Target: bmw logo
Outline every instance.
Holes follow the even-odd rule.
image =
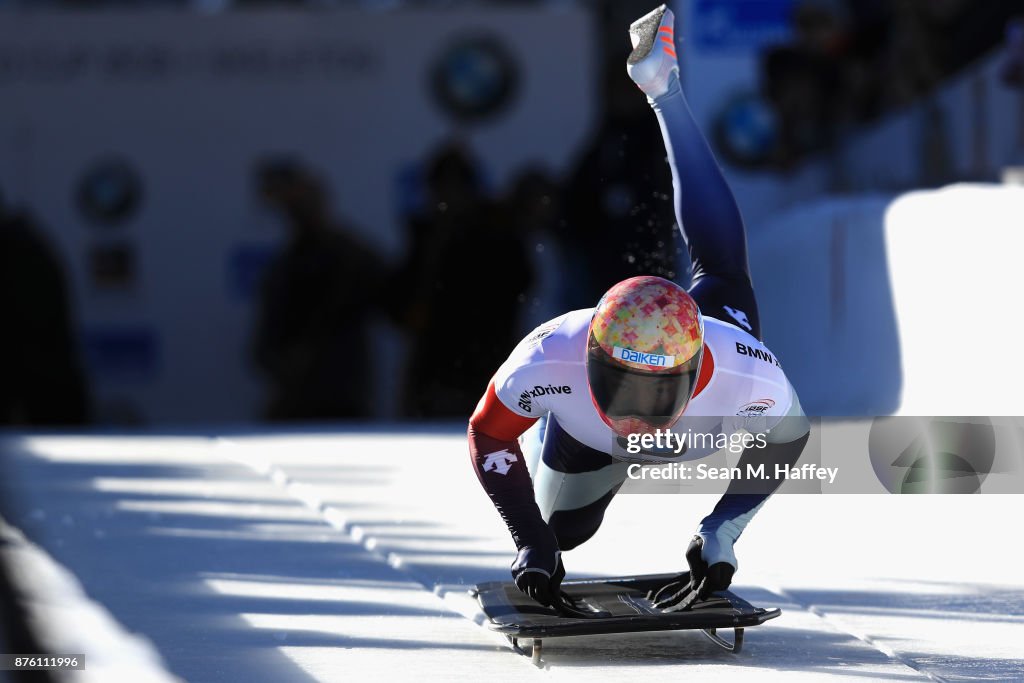
[[[492,116],[507,106],[515,94],[519,83],[518,67],[508,51],[495,37],[475,37],[457,41],[446,48],[431,69],[431,82],[434,96],[445,111],[460,121],[476,121]]]
[[[718,112],[712,125],[712,134],[716,147],[729,162],[744,167],[756,167],[770,162],[776,146],[778,137],[778,121],[773,109],[756,94],[748,93],[733,98]]]
[[[123,222],[135,214],[141,202],[142,194],[142,185],[139,175],[130,164],[121,159],[109,158],[97,162],[86,169],[78,183],[76,190],[77,205],[82,214],[89,222],[99,225],[115,225]]]

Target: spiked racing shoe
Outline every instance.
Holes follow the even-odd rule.
[[[678,79],[678,64],[675,46],[674,29],[674,13],[663,5],[634,22],[629,29],[630,38],[633,49],[627,60],[627,74],[652,101],[667,92],[673,72]]]

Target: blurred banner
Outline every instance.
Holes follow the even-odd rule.
[[[271,155],[290,155],[324,174],[335,208],[372,246],[394,259],[403,249],[402,211],[408,176],[442,141],[457,136],[471,149],[496,187],[528,163],[562,172],[589,131],[593,109],[593,46],[589,14],[573,10],[479,10],[435,12],[248,12],[210,16],[172,13],[8,14],[0,25],[0,185],[9,202],[33,211],[68,267],[99,415],[119,422],[248,420],[255,417],[262,398],[249,366],[252,295],[281,238],[279,221],[259,206],[253,187],[254,165]]]
[[[796,2],[792,0],[691,0],[697,45],[704,50],[736,50],[745,51],[783,42],[792,37],[791,19]]]

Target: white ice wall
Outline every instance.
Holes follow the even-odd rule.
[[[898,413],[908,415],[1024,415],[1024,367],[1017,352],[1023,333],[1021,294],[1024,284],[1024,187],[964,184],[933,191],[909,193],[894,201],[886,214],[885,231],[896,316],[898,321],[904,377],[903,395]]]
[[[828,199],[779,215],[751,230],[750,257],[766,343],[778,354],[808,413],[827,415],[1024,415],[1024,371],[1014,349],[1024,330],[1019,299],[1024,280],[1020,261],[1024,250],[1024,188],[990,185],[956,185],[937,190],[912,192],[895,198],[872,196]]]
[[[881,196],[824,199],[784,213],[750,228],[750,260],[766,344],[779,356],[809,415],[856,415],[887,414],[897,407],[900,382],[900,351],[891,301],[882,222],[890,199]]]

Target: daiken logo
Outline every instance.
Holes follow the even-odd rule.
[[[613,357],[621,360],[654,366],[663,367],[672,367],[674,364],[674,356],[640,352],[616,346],[613,349]]]
[[[538,385],[521,393],[518,402],[519,407],[527,412],[532,412],[532,398],[545,395],[572,394],[572,388],[567,385],[557,386],[548,384],[547,386]]]

